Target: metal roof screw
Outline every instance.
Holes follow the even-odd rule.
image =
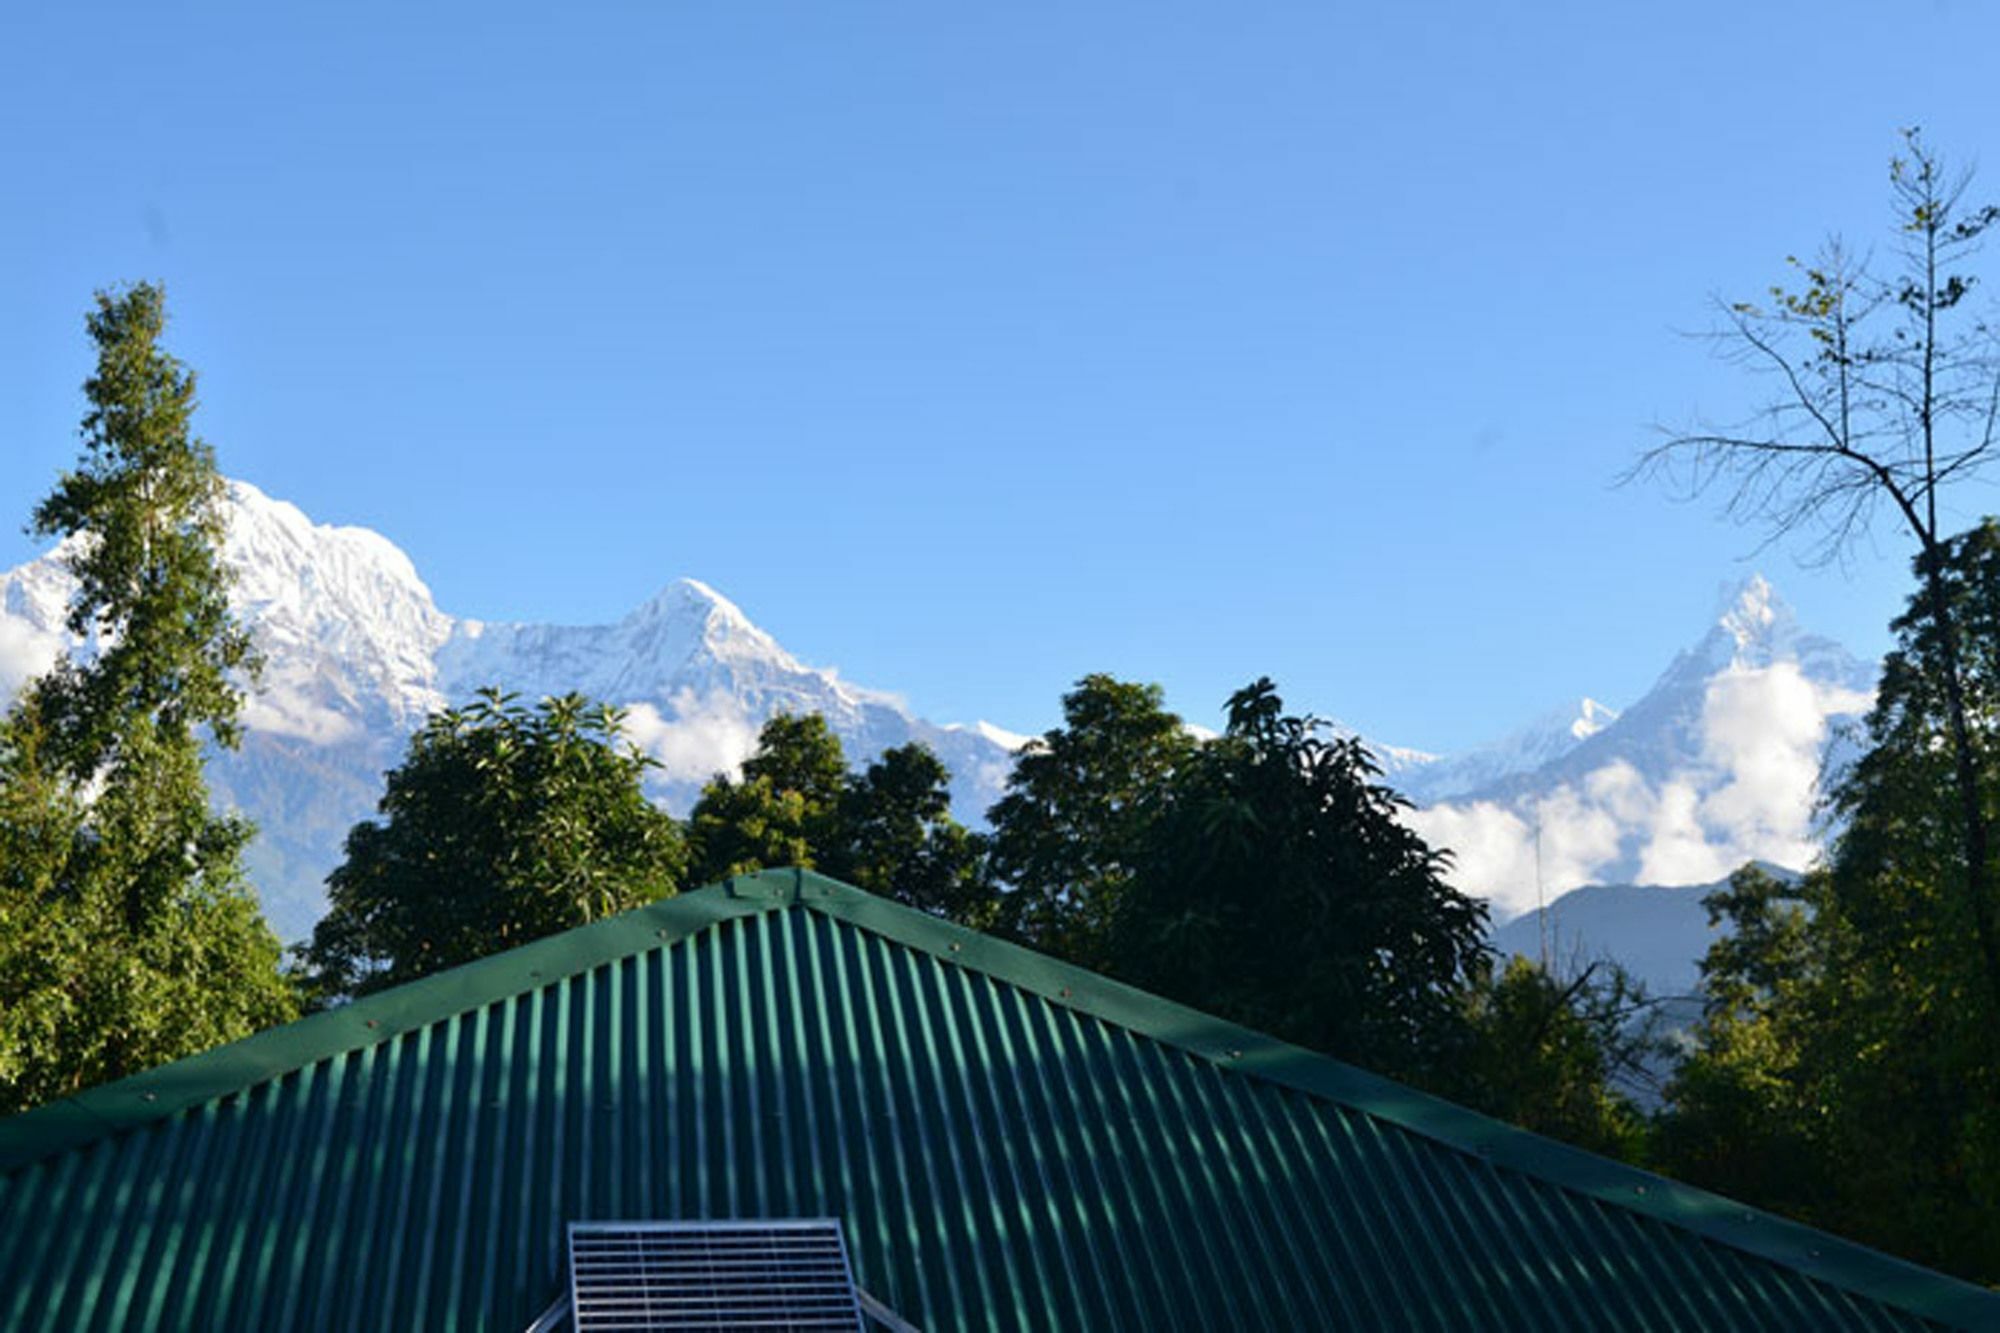
[[[378,1021],[374,1019],[365,1020],[365,1026],[370,1029],[378,1028]]]
[[[157,1094],[149,1091],[141,1094],[141,1100],[148,1102],[152,1102],[157,1100]]]
[[[1643,1195],[1647,1193],[1647,1186],[1643,1184],[1639,1184],[1634,1187],[1635,1194]]]
[[[1242,1055],[1242,1051],[1237,1048],[1230,1048],[1227,1053],[1228,1058],[1233,1060],[1240,1059]]]
[[[1065,985],[1064,987],[1060,988],[1059,995],[1063,998],[1069,998],[1071,995],[1071,989]]]
[[[960,952],[962,945],[958,942],[952,942],[949,946],[949,950],[954,953]]]

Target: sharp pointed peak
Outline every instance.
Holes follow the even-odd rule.
[[[663,614],[676,617],[693,616],[706,620],[718,619],[747,626],[752,624],[740,607],[709,584],[691,577],[679,577],[668,582],[632,613],[634,617],[647,618]]]

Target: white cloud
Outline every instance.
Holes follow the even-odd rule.
[[[634,743],[662,764],[662,775],[667,781],[703,783],[718,773],[736,774],[744,761],[754,753],[759,729],[739,701],[718,690],[703,697],[691,689],[682,689],[669,700],[670,717],[650,703],[636,703],[627,708],[626,730]]]
[[[1858,713],[1870,703],[1866,693],[1814,683],[1791,661],[1760,668],[1734,666],[1708,681],[1696,730],[1698,750],[1663,776],[1648,777],[1621,759],[1546,794],[1505,803],[1447,804],[1409,813],[1408,823],[1431,843],[1456,852],[1454,883],[1491,901],[1497,917],[1504,920],[1577,885],[1615,878],[1670,884],[1713,882],[1752,858],[1803,867],[1819,852],[1812,825],[1818,778],[1831,716]]]
[[[245,701],[242,718],[244,726],[249,730],[288,736],[314,744],[334,744],[352,738],[360,729],[355,719],[313,700],[305,690],[286,682],[273,682],[253,691]]]
[[[1654,797],[1649,818],[1642,827],[1643,840],[1634,877],[1642,883],[1695,884],[1715,881],[1757,853],[1728,850],[1733,845],[1716,841],[1702,818],[1704,801],[1693,777],[1681,776],[1664,784]]]
[[[1464,805],[1442,805],[1408,812],[1405,821],[1432,845],[1451,849],[1455,856],[1452,883],[1489,900],[1502,920],[1533,909],[1542,900],[1590,882],[1598,868],[1614,860],[1619,853],[1622,826],[1604,799],[1564,786],[1537,800],[1502,804],[1482,801]],[[1621,765],[1614,765],[1591,776],[1618,797]]]
[[[11,699],[31,679],[45,672],[63,650],[65,641],[61,634],[38,629],[21,619],[0,616],[0,705]]]

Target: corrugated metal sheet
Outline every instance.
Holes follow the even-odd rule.
[[[0,1207],[0,1329],[522,1328],[563,1289],[565,1224],[589,1219],[815,1217],[844,1218],[857,1283],[925,1330],[1447,1328],[1900,1329],[2000,1319],[2000,1299],[1760,1214],[1535,1139],[1336,1065],[817,879],[761,877],[748,895],[656,905],[571,944],[551,942],[420,985],[419,1003],[387,997],[132,1081],[97,1101],[17,1118],[0,1137]],[[218,1084],[314,1047],[331,1047],[285,1072],[217,1093]]]

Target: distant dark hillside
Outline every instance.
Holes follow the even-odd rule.
[[[1494,932],[1493,941],[1503,956],[1517,954],[1539,959],[1543,945],[1543,919],[1547,920],[1547,945],[1550,964],[1559,975],[1572,975],[1591,962],[1606,958],[1621,964],[1656,998],[1694,995],[1698,986],[1699,961],[1718,932],[1709,927],[1701,899],[1720,884],[1679,886],[1635,885],[1588,885],[1563,894],[1541,911],[1533,911],[1506,923]],[[1796,873],[1760,862],[1769,873],[1789,879]]]

